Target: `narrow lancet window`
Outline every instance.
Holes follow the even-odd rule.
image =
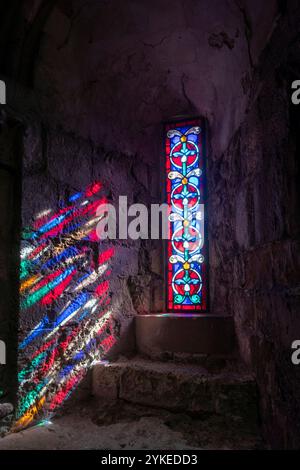
[[[171,212],[169,216],[170,226],[170,235],[167,244],[167,311],[177,313],[199,313],[207,311],[207,256],[208,250],[205,226],[206,189],[205,172],[205,129],[203,120],[198,119],[167,124],[165,130],[166,184],[167,201],[170,206]]]

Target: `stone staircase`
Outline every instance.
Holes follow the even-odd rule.
[[[235,343],[233,323],[231,317],[180,317],[150,315],[138,317],[135,323],[136,349],[116,358],[95,363],[87,379],[67,403],[60,416],[55,417],[52,424],[45,427],[35,427],[7,437],[0,444],[0,449],[13,448],[29,449],[40,448],[63,449],[73,448],[114,449],[252,449],[264,447],[260,437],[257,404],[258,400],[255,380],[239,359]]]
[[[258,401],[256,384],[253,377],[239,359],[235,339],[233,321],[231,317],[201,316],[188,317],[164,315],[146,315],[135,318],[136,346],[136,355],[130,358],[121,357],[114,361],[103,361],[94,365],[91,378],[91,388],[95,407],[101,407],[105,402],[105,411],[99,413],[98,424],[105,423],[110,415],[115,415],[115,422],[122,417],[136,419],[147,416],[158,416],[168,423],[177,422],[177,430],[186,429],[186,437],[192,445],[208,448],[260,448],[262,444],[259,434]]]

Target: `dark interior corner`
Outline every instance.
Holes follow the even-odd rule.
[[[292,83],[300,79],[300,5],[298,1],[218,0],[54,0],[9,1],[0,7],[0,80],[5,86],[0,109],[0,335],[1,344],[0,387],[0,449],[300,449],[300,294],[299,205],[300,104],[291,97],[298,91]],[[104,216],[98,207],[109,204],[120,209],[120,197],[126,197],[127,208],[139,203],[148,209],[165,201],[178,208],[171,225],[173,242],[142,236],[99,239],[98,223]],[[204,206],[197,222],[191,222],[185,210],[190,203]],[[191,248],[193,232],[200,233],[201,245]],[[119,221],[118,232],[126,226]]]

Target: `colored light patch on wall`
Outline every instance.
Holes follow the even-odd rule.
[[[95,228],[99,220],[97,213],[98,206],[106,201],[106,197],[100,194],[104,188],[99,181],[67,198],[65,205],[61,199],[57,208],[50,208],[38,214],[32,225],[24,230],[21,248],[20,323],[19,359],[22,366],[19,371],[19,400],[15,428],[20,429],[34,423],[37,417],[47,419],[70,395],[85,375],[93,361],[109,350],[109,345],[113,344],[113,333],[111,325],[107,324],[104,331],[99,329],[109,318],[112,312],[104,310],[109,302],[109,280],[114,249],[101,246],[99,239],[95,237]],[[31,331],[27,332],[28,318],[40,318]],[[110,337],[109,341],[105,342],[106,335]]]

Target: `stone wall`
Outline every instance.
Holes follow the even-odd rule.
[[[299,232],[299,153],[300,117],[299,110],[291,104],[291,82],[300,75],[300,47],[294,27],[297,23],[296,11],[290,10],[285,20],[280,25],[264,56],[255,85],[254,101],[242,125],[235,134],[227,150],[222,156],[211,163],[212,187],[210,202],[211,219],[210,230],[211,242],[210,246],[212,269],[216,270],[213,285],[214,297],[218,299],[218,311],[227,310],[233,313],[242,357],[254,369],[260,393],[261,417],[266,440],[274,447],[300,448],[300,409],[299,404],[300,368],[291,363],[291,343],[300,337],[300,304],[299,293],[300,283]]]
[[[17,370],[17,335],[18,313],[18,265],[20,218],[21,190],[21,156],[22,128],[17,122],[9,120],[1,110],[0,135],[0,193],[1,215],[0,240],[0,340],[4,342],[5,348],[5,358],[1,357],[6,363],[0,365],[0,434],[6,429],[11,420],[11,416],[5,416],[11,413],[11,405],[5,405],[7,401],[15,403],[17,384],[16,378]]]
[[[252,73],[280,10],[277,1],[260,2],[251,0],[243,2],[214,0],[205,2],[190,0],[138,0],[114,0],[110,2],[91,1],[87,4],[80,0],[76,2],[56,2],[45,26],[35,67],[35,88],[39,95],[40,108],[49,119],[60,123],[65,128],[119,153],[132,156],[134,175],[142,180],[151,202],[160,204],[165,198],[162,176],[164,172],[163,151],[163,122],[175,117],[204,116],[209,122],[209,145],[208,160],[218,158],[226,148],[232,136],[243,120],[250,96]],[[140,259],[140,269],[149,271],[146,284],[150,290],[150,299],[145,295],[144,282],[130,278],[128,285],[138,311],[164,312],[163,253],[160,244],[153,242]],[[215,287],[219,282],[213,264],[210,274],[211,281],[210,304],[212,313],[228,314],[231,308],[223,302],[225,285],[216,291]],[[214,166],[208,177],[209,188],[213,194]],[[135,202],[142,202],[140,195]]]
[[[3,71],[15,77],[33,91],[36,110],[42,120],[52,124],[57,123],[66,130],[90,140],[96,145],[102,145],[119,155],[125,155],[133,162],[129,166],[132,176],[143,189],[135,191],[135,202],[160,203],[165,197],[160,180],[163,172],[162,155],[162,121],[178,116],[205,116],[209,122],[209,161],[219,157],[242,121],[249,100],[251,79],[255,66],[280,10],[275,0],[262,5],[260,1],[230,2],[210,1],[203,4],[191,0],[153,1],[117,0],[106,2],[77,0],[68,2],[57,0],[50,8],[46,1],[25,2],[21,10],[14,1],[10,7],[10,27],[0,39],[4,49],[10,47],[16,60],[3,60]],[[142,284],[138,276],[131,276],[127,281],[136,310],[140,312],[164,310],[162,252],[160,244],[143,242],[138,269],[145,275]],[[211,311],[218,313],[229,313],[228,307],[214,287],[218,283],[213,262],[211,272]],[[23,95],[17,96],[16,107],[24,114]],[[207,182],[213,193],[214,168]],[[20,55],[25,58],[17,60]]]
[[[87,373],[92,362],[117,353],[134,350],[134,339],[131,329],[132,316],[138,311],[149,309],[150,294],[147,290],[149,275],[147,262],[143,262],[147,257],[147,251],[142,242],[129,240],[99,241],[96,234],[98,205],[106,201],[118,207],[118,195],[128,195],[128,205],[137,200],[147,202],[145,188],[137,176],[132,160],[127,156],[109,152],[73,135],[37,124],[26,128],[24,137],[22,212],[20,328],[19,341],[19,404],[16,428],[27,425],[38,416],[42,418],[55,412]]]

